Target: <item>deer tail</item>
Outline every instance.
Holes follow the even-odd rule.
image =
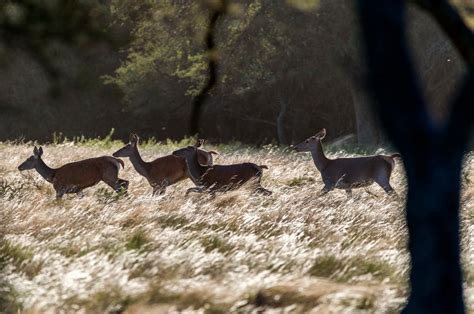
[[[395,166],[395,159],[397,158],[401,158],[401,155],[398,153],[394,153],[394,154],[387,156],[383,156],[386,161],[390,164],[392,171]]]
[[[401,154],[397,153],[395,153],[389,156],[389,157],[393,159],[397,158],[401,158]]]
[[[123,160],[122,160],[118,158],[114,158],[115,161],[119,163],[119,165],[117,165],[117,168],[120,169],[120,165],[121,165],[123,169],[125,165]]]

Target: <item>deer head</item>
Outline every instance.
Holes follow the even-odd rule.
[[[113,153],[114,158],[115,157],[128,157],[132,156],[135,152],[138,145],[139,139],[138,135],[134,133],[131,133],[129,143],[125,145],[125,146]]]
[[[43,153],[43,151],[42,147],[37,148],[35,145],[33,152],[33,155],[26,159],[23,163],[18,166],[18,169],[21,171],[33,169],[37,167],[39,160],[40,160]]]
[[[324,128],[321,130],[315,135],[296,145],[292,146],[290,146],[298,152],[308,152],[312,150],[321,140],[325,138],[326,134],[326,129]]]
[[[205,140],[203,139],[197,139],[196,144],[195,142],[194,147],[198,148],[203,146],[205,142]]]
[[[196,145],[199,143],[197,143],[193,146],[188,146],[184,148],[179,149],[173,152],[172,155],[184,158],[186,159],[189,158],[195,154],[196,154],[196,151],[199,146]]]

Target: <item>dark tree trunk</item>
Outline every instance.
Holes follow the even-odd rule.
[[[441,150],[434,150],[427,152],[426,159],[420,158],[416,161],[405,159],[408,183],[408,191],[406,209],[406,217],[409,234],[409,250],[411,254],[411,271],[410,275],[411,287],[411,293],[408,304],[405,310],[406,313],[462,313],[464,309],[463,305],[462,282],[460,259],[459,213],[460,191],[460,180],[462,156],[451,156]]]
[[[408,51],[404,29],[405,1],[393,0],[380,1],[358,0],[358,7],[366,50],[370,87],[373,93],[374,104],[389,138],[402,154],[407,175],[408,191],[406,210],[406,217],[409,236],[409,250],[411,257],[411,269],[410,274],[411,292],[404,313],[464,313],[460,256],[459,212],[460,202],[460,176],[464,151],[468,142],[474,115],[474,38],[455,11],[446,9],[440,11],[452,13],[446,21],[434,13],[439,23],[450,24],[443,27],[467,62],[470,72],[458,97],[453,104],[449,119],[444,125],[436,125],[428,113]],[[450,5],[444,0],[423,0],[422,3],[430,10],[437,10]]]

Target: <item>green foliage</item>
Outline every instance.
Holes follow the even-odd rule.
[[[201,243],[205,249],[205,252],[208,253],[213,251],[216,250],[221,253],[224,254],[229,251],[232,250],[233,246],[226,240],[215,234],[211,234],[206,236],[201,239]]]
[[[353,281],[355,277],[370,274],[375,278],[381,280],[388,278],[393,280],[395,277],[395,270],[388,263],[377,260],[368,260],[361,256],[357,256],[345,258],[337,257],[333,255],[324,255],[317,258],[308,273],[313,276],[330,278],[342,282],[349,282]]]
[[[43,265],[41,261],[33,261],[33,253],[29,250],[20,246],[13,244],[9,241],[5,240],[1,240],[0,245],[0,271],[8,265],[14,267],[17,272],[23,273],[26,277],[31,279],[37,275],[41,270]]]
[[[138,229],[127,238],[127,241],[125,245],[126,249],[131,250],[135,250],[139,251],[145,249],[147,245],[151,242],[151,239],[146,235],[146,231],[142,230],[143,229]]]
[[[170,214],[166,214],[158,216],[156,220],[162,228],[172,228],[177,229],[189,224],[190,223],[189,219],[188,219],[184,216],[172,213],[168,213]]]
[[[12,265],[18,269],[25,265],[25,263],[31,259],[33,255],[29,250],[25,249],[20,246],[13,244],[6,240],[1,240],[0,245],[0,268],[4,268],[8,264]]]
[[[97,292],[87,298],[83,298],[79,296],[72,297],[65,301],[63,308],[67,312],[71,311],[77,306],[78,306],[84,309],[85,313],[123,313],[126,308],[133,302],[133,298],[123,292],[123,290],[118,286],[112,286]]]
[[[286,0],[287,3],[292,6],[302,11],[309,11],[316,8],[319,3],[319,0]]]
[[[110,132],[103,138],[98,137],[94,138],[87,138],[84,136],[74,137],[70,139],[64,136],[62,132],[54,132],[52,136],[52,144],[58,145],[68,143],[73,143],[77,145],[102,148],[107,149],[121,145],[121,141],[113,140],[112,138],[115,132],[115,128],[111,128]]]
[[[31,253],[18,246],[14,245],[8,241],[0,237],[0,273],[3,273],[5,269],[8,265],[12,265],[16,268],[19,268],[32,257]],[[0,313],[15,313],[20,311],[22,307],[21,303],[18,300],[19,294],[6,279],[0,276]]]
[[[285,183],[287,185],[291,187],[294,187],[301,186],[314,183],[316,181],[314,178],[310,177],[295,177]]]
[[[20,313],[22,308],[21,304],[18,300],[18,292],[7,282],[2,278],[0,278],[0,313]]]
[[[171,101],[165,101],[174,94],[168,89],[173,82],[181,82],[177,87],[186,95],[193,96],[199,92],[206,78],[207,58],[218,58],[221,64],[221,72],[220,82],[225,90],[232,93],[244,93],[265,81],[274,81],[275,71],[267,66],[283,52],[278,50],[287,44],[289,37],[284,34],[285,25],[280,22],[273,6],[264,5],[262,0],[249,1],[245,4],[234,3],[232,10],[219,27],[218,45],[219,55],[207,55],[202,46],[207,25],[208,10],[197,2],[175,2],[171,0],[138,4],[134,1],[112,0],[111,11],[115,18],[125,23],[134,23],[133,40],[126,60],[113,76],[104,77],[106,83],[117,85],[124,91],[128,104],[138,110],[149,101],[142,98],[152,82],[158,89],[159,96],[153,104],[160,101],[169,106]],[[263,14],[273,26],[260,33],[258,37],[249,41],[250,33],[261,27],[260,20]],[[158,77],[161,82],[157,86]],[[240,53],[245,50],[245,54]]]

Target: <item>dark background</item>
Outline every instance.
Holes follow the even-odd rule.
[[[188,134],[188,124],[192,100],[204,83],[207,65],[203,43],[208,8],[196,1],[162,1],[151,4],[135,1],[108,0],[97,3],[101,16],[93,21],[121,43],[113,45],[90,36],[79,44],[65,40],[35,39],[57,73],[51,76],[28,45],[20,40],[13,45],[1,40],[0,113],[0,140],[24,139],[28,140],[51,141],[53,132],[71,138],[83,135],[87,137],[104,137],[114,128],[114,137],[126,139],[131,131],[147,137],[180,139]],[[300,7],[291,1],[249,1],[237,1],[231,12],[219,22],[216,42],[219,49],[219,80],[206,104],[202,122],[202,136],[217,142],[235,140],[255,144],[274,142],[285,144],[297,142],[326,127],[329,139],[355,133],[361,146],[375,146],[384,141],[369,109],[369,99],[362,83],[366,67],[360,61],[361,42],[356,14],[350,0],[323,0],[316,6]],[[423,82],[423,90],[432,106],[431,111],[436,117],[443,117],[447,109],[445,105],[457,86],[457,81],[465,70],[460,57],[434,21],[418,8],[410,7],[407,27],[416,65]]]

